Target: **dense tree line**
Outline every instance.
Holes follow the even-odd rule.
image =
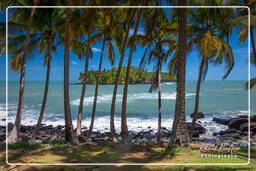
[[[130,79],[129,84],[151,84],[153,79],[154,79],[155,73],[153,72],[148,72],[142,69],[135,67],[131,67],[130,74]],[[100,80],[99,78],[99,83],[104,85],[105,84],[114,84],[114,81],[116,77],[116,74],[117,68],[113,68],[109,70],[103,70],[101,73]],[[90,70],[88,73],[87,79],[86,82],[88,84],[96,84],[97,80],[96,78],[98,73],[98,71]],[[175,80],[175,75],[166,72],[162,72],[161,74],[162,82],[176,81]],[[118,83],[123,84],[125,83],[125,77],[126,67],[122,67],[121,71],[120,82]],[[84,80],[84,75],[85,74],[81,73],[80,74],[79,80],[82,81]]]

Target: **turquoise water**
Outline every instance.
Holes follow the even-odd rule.
[[[200,110],[206,114],[206,119],[210,120],[212,117],[217,115],[223,117],[240,114],[248,114],[248,92],[244,90],[245,81],[206,81],[202,83],[200,101]],[[129,85],[127,112],[129,127],[156,127],[157,107],[157,94],[148,92],[150,85]],[[25,100],[22,123],[25,124],[35,124],[39,112],[43,94],[44,86],[44,82],[34,81],[27,81],[25,87]],[[63,82],[50,82],[48,99],[47,100],[44,123],[49,124],[60,124],[64,123],[63,106]],[[100,85],[99,92],[96,116],[96,124],[98,128],[108,127],[110,107],[113,89],[113,85]],[[170,126],[173,116],[175,104],[176,90],[176,83],[167,83],[161,85],[162,95],[162,103],[163,125]],[[10,81],[8,84],[8,115],[9,121],[13,121],[16,113],[18,97],[18,91],[19,83]],[[88,85],[86,91],[86,96],[84,102],[84,126],[88,126],[90,114],[92,109],[92,105],[95,85]],[[193,112],[196,85],[196,81],[190,81],[186,83],[186,114],[188,115]],[[72,111],[72,116],[75,122],[80,97],[81,85],[70,85],[70,100]],[[120,119],[123,86],[120,84],[118,91],[116,109],[116,121],[118,126]],[[1,110],[4,111],[5,105],[5,95],[4,91],[1,91],[0,100]],[[251,94],[252,100],[256,98],[256,91],[252,89]],[[5,82],[0,82],[0,89],[5,91]],[[256,111],[256,105],[251,105],[252,110],[251,113]],[[1,112],[1,118],[5,117],[3,112]]]

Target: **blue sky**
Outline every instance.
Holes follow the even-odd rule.
[[[238,43],[238,32],[236,29],[232,34],[230,41],[230,46],[232,47],[235,58],[235,65],[227,80],[247,80],[248,76],[248,57],[247,52],[248,47],[247,43],[241,44]],[[43,58],[37,51],[33,58],[27,62],[26,80],[45,80],[45,73],[46,69],[43,65]],[[59,47],[53,56],[51,74],[51,80],[58,81],[63,80],[63,65],[64,55],[63,48]],[[186,80],[196,80],[197,78],[200,60],[200,59],[196,51],[192,51],[187,57]],[[77,81],[79,77],[79,73],[83,71],[84,60],[79,60],[78,57],[71,53],[70,60],[70,81]],[[206,78],[206,80],[221,80],[224,73],[225,69],[224,65],[214,66],[210,64]],[[97,70],[98,66],[101,49],[101,40],[93,46],[93,57],[89,64],[89,69]],[[140,47],[137,47],[133,55],[132,66],[138,66],[140,59],[144,52],[144,49]],[[5,80],[6,60],[5,53],[0,58],[0,80]],[[19,73],[15,73],[8,69],[8,80],[13,80],[11,81],[19,80]],[[107,69],[111,69],[111,65],[105,57],[103,63],[103,68]],[[1,12],[0,17],[0,21],[3,22],[5,21],[5,14]],[[126,65],[128,56],[128,50],[126,50],[125,59],[124,65]],[[116,53],[116,61],[115,66],[117,66],[119,61],[119,57]],[[152,65],[148,67],[148,71],[152,71],[153,69]],[[165,64],[163,68],[164,71],[167,71],[167,65]],[[250,67],[252,68],[251,73],[255,73],[255,67]],[[143,29],[139,28],[139,33],[143,34]]]

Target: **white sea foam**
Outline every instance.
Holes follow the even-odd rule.
[[[165,85],[163,84],[168,85],[173,85],[175,83],[171,82],[165,82],[161,83],[161,84]]]
[[[132,102],[138,100],[154,100],[158,99],[158,94],[156,93],[140,93],[136,94],[132,94],[127,97],[128,102]],[[97,98],[97,103],[110,103],[112,99],[112,94],[109,94],[107,95],[98,96]],[[163,94],[161,96],[163,100],[175,100],[176,98],[176,93],[172,92],[174,93],[161,93]],[[84,97],[84,103],[85,105],[89,105],[93,103],[94,97],[95,96]],[[70,102],[72,103],[70,104],[75,105],[79,105],[80,99],[77,99]],[[118,103],[122,101],[122,95],[117,95],[116,98],[116,102],[118,102]],[[187,97],[195,96],[195,93],[187,93],[186,96]]]

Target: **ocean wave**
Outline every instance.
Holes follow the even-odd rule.
[[[137,93],[139,94],[134,94],[128,95],[127,100],[128,102],[132,102],[138,100],[157,100],[158,98],[158,94],[156,93]],[[110,103],[112,100],[112,94],[109,94],[107,95],[98,96],[97,98],[97,103]],[[163,101],[164,100],[175,100],[176,98],[176,93],[174,92],[172,93],[162,93],[161,97]],[[90,105],[93,103],[94,97],[95,96],[84,97],[84,105]],[[79,105],[80,101],[80,99],[75,99],[77,100],[72,100],[71,103],[73,105]],[[117,95],[116,98],[116,102],[122,102],[122,95]],[[186,96],[187,97],[195,96],[195,93],[187,93]]]

